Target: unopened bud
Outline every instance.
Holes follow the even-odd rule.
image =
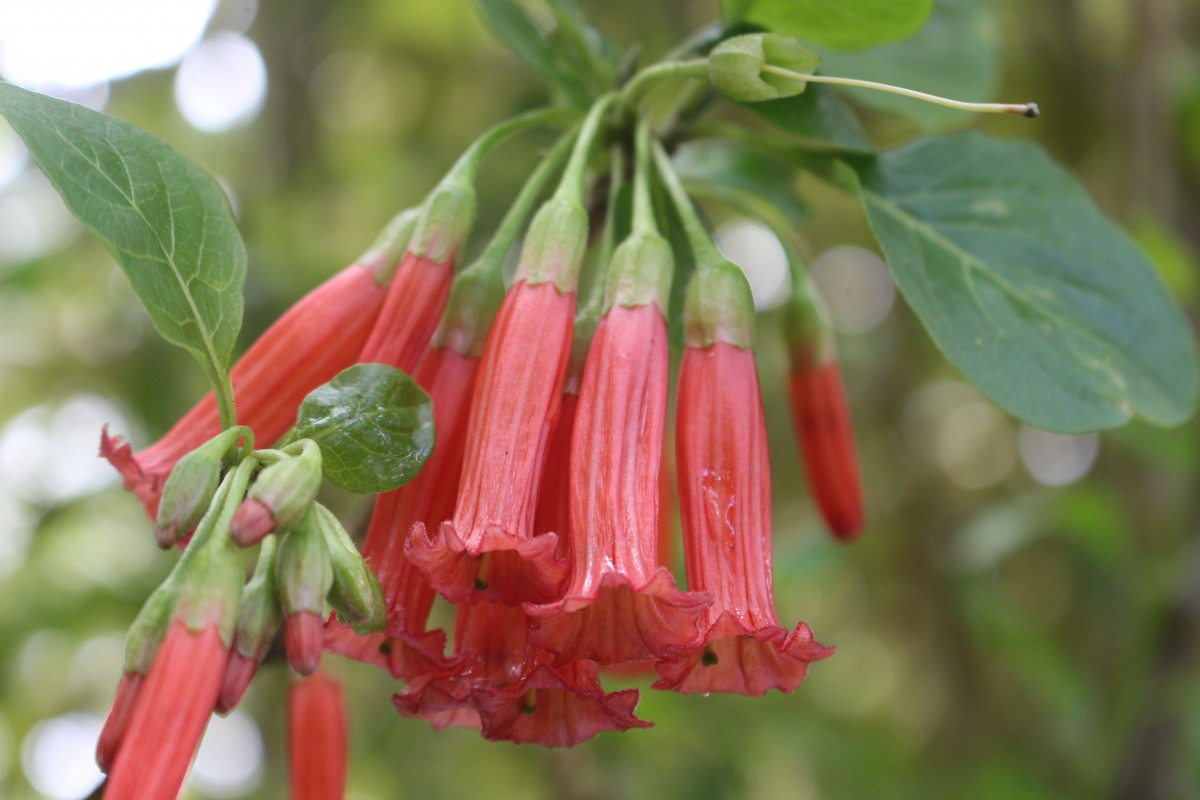
[[[108,773],[115,759],[129,722],[137,695],[145,676],[136,672],[125,672],[120,680],[111,709],[103,727],[97,744],[96,757],[97,763],[103,773]]]
[[[156,540],[161,548],[168,549],[193,530],[207,510],[219,486],[223,463],[239,438],[253,436],[248,428],[239,426],[226,430],[180,459],[173,468],[164,485],[156,522]]]
[[[323,619],[326,599],[333,584],[333,570],[329,553],[315,510],[310,510],[296,527],[284,537],[280,545],[276,573],[279,597],[286,620],[285,641],[288,646],[289,660],[297,671],[308,675],[319,661],[323,638]]]
[[[717,91],[734,101],[755,103],[793,96],[804,91],[807,83],[802,77],[815,71],[820,62],[820,56],[802,45],[794,38],[782,34],[768,33],[756,33],[733,37],[718,44],[709,56],[709,71],[710,79]],[[766,67],[785,70],[796,75],[782,75]]]
[[[328,597],[330,603],[340,616],[359,634],[382,631],[387,624],[387,612],[380,584],[365,562],[344,528],[333,513],[317,502],[314,508],[324,535],[330,558],[333,576],[332,589]]]
[[[247,494],[246,498],[233,516],[230,533],[240,546],[252,546],[273,530],[287,529],[298,522],[312,506],[320,486],[322,475],[322,461],[319,447],[310,440],[303,440],[295,445],[301,450],[298,455],[286,457],[264,468],[258,475]]]
[[[253,576],[243,591],[238,621],[222,687],[215,709],[220,714],[228,713],[239,703],[272,643],[280,625],[281,609],[277,592],[276,575],[277,538],[270,538],[265,541]]]

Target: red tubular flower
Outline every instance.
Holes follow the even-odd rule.
[[[127,672],[122,676],[110,711],[100,735],[97,746],[96,759],[102,772],[108,773],[114,761],[121,742],[128,728],[134,705],[145,676],[137,672]]]
[[[348,743],[346,717],[343,694],[340,683],[323,672],[319,672],[310,677],[292,682],[289,696],[289,752],[290,774],[293,800],[339,800],[344,797],[346,780]]]
[[[861,484],[853,432],[841,374],[836,359],[826,363],[798,368],[794,361],[788,384],[791,401],[791,409],[811,491],[830,530],[840,539],[848,541],[857,537],[862,529],[864,518]]]
[[[528,620],[521,608],[486,602],[459,606],[455,630],[456,650],[463,658],[462,668],[453,675],[416,681],[393,699],[402,715],[425,718],[438,728],[454,725],[480,727],[485,738],[557,746],[572,746],[601,732],[651,726],[632,714],[638,698],[637,689],[604,694],[595,662],[579,661],[563,667],[551,666],[552,653],[528,645],[526,635]]]
[[[386,363],[411,374],[427,347],[436,328],[449,295],[454,271],[454,257],[439,261],[410,250],[404,256],[398,268],[377,323],[358,355],[358,361],[362,363]]]
[[[679,591],[669,570],[658,566],[660,471],[667,399],[668,363],[666,320],[655,303],[628,308],[614,305],[600,322],[588,354],[571,448],[570,500],[573,576],[563,598],[548,604],[526,606],[536,621],[532,636],[533,643],[557,652],[556,665],[587,658],[606,664],[666,655],[668,646],[685,644],[695,638],[698,615],[711,600],[706,595]]]
[[[510,287],[487,341],[471,407],[458,501],[453,517],[433,530],[418,522],[409,535],[408,555],[428,576],[436,589],[455,602],[481,599],[506,603],[545,602],[559,594],[568,565],[556,557],[557,535],[534,535],[534,516],[547,448],[559,416],[564,379],[571,348],[575,299],[574,292],[563,292],[551,281],[530,284],[522,280]]]
[[[210,625],[195,633],[182,622],[176,620],[170,627],[134,703],[127,730],[121,740],[105,791],[105,797],[111,800],[172,800],[178,795],[191,760],[214,706],[224,676],[227,651],[216,625]]]
[[[389,290],[377,281],[375,267],[357,264],[346,268],[301,299],[284,314],[240,358],[231,371],[239,421],[254,430],[257,441],[265,445],[275,441],[294,424],[298,406],[309,392],[333,378],[337,373],[354,362],[371,331]],[[210,393],[155,444],[137,454],[119,438],[103,433],[99,452],[121,473],[125,487],[140,500],[150,517],[154,520],[164,482],[172,467],[181,457],[218,434],[221,428],[215,397]]]
[[[685,561],[689,588],[711,592],[714,600],[701,619],[699,638],[655,664],[662,677],[653,687],[689,693],[730,692],[758,695],[771,688],[792,692],[805,676],[809,663],[833,652],[812,640],[812,632],[803,622],[791,633],[779,624],[772,593],[770,480],[766,427],[753,351],[753,305],[744,276],[738,268],[718,256],[695,272],[685,306],[686,348],[680,368],[677,401],[676,449]]]

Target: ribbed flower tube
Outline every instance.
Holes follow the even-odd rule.
[[[561,290],[551,280],[535,284],[519,281],[509,289],[487,341],[471,407],[458,500],[452,517],[435,529],[417,523],[410,535],[408,556],[428,574],[434,587],[454,602],[482,600],[510,603],[549,601],[560,592],[568,566],[556,557],[557,535],[534,535],[534,517],[546,453],[559,416],[565,375],[571,348],[576,295]]]
[[[322,670],[310,677],[293,681],[289,691],[288,714],[289,771],[292,800],[340,800],[345,796],[348,744],[345,703],[341,684]]]
[[[360,363],[385,363],[411,374],[424,352],[437,326],[449,295],[454,272],[454,258],[440,262],[410,250],[401,261],[375,325],[357,357]]]
[[[679,591],[669,570],[659,567],[658,553],[661,456],[667,406],[668,366],[666,321],[655,302],[630,307],[613,306],[600,321],[587,356],[573,434],[569,475],[573,573],[563,598],[548,604],[526,606],[535,621],[532,642],[557,653],[556,665],[587,658],[605,664],[667,655],[669,645],[683,645],[696,637],[697,618],[710,599],[704,595]]]
[[[770,537],[770,481],[765,420],[752,350],[722,340],[705,347],[688,346],[680,369],[677,408],[677,460],[685,561],[689,588],[711,592],[714,600],[701,619],[699,639],[655,664],[662,677],[653,686],[687,693],[730,692],[758,695],[772,688],[790,692],[804,679],[810,662],[828,656],[832,651],[813,641],[811,629],[801,622],[792,633],[780,625],[773,600]]]
[[[172,800],[178,795],[194,753],[213,709],[225,672],[227,649],[215,624],[195,632],[179,621],[171,625],[137,696],[128,725],[115,759],[105,791],[107,800]]]

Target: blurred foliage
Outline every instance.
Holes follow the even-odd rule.
[[[468,730],[437,731],[397,715],[388,699],[397,686],[367,666],[344,665],[351,708],[352,798],[636,798],[1185,798],[1200,791],[1200,421],[1167,432],[1139,424],[1102,436],[1098,461],[1086,479],[1059,490],[1041,486],[1017,465],[986,489],[962,489],[936,458],[944,420],[914,421],[914,398],[938,381],[958,381],[911,314],[900,304],[879,328],[839,341],[863,460],[869,523],[860,542],[839,547],[823,534],[809,499],[787,417],[776,314],[761,318],[759,357],[772,441],[777,601],[784,624],[803,618],[836,652],[791,696],[693,698],[644,690],[639,712],[655,729],[607,735],[567,752],[486,742]],[[0,795],[35,798],[21,771],[21,743],[38,720],[74,711],[105,715],[120,671],[122,632],[172,559],[155,550],[150,525],[132,497],[73,478],[93,452],[102,419],[85,431],[69,403],[85,396],[140,446],[153,440],[204,391],[204,377],[191,360],[157,338],[115,265],[94,239],[67,234],[52,253],[0,265],[0,715]],[[479,131],[546,96],[530,71],[494,40],[469,0],[262,0],[249,34],[264,52],[270,81],[266,108],[250,127],[216,136],[191,129],[173,105],[171,70],[145,72],[114,84],[107,111],[161,135],[227,183],[250,251],[243,347],[298,296],[359,254],[393,213],[418,201]],[[1033,137],[1084,180],[1103,208],[1133,230],[1193,319],[1200,308],[1200,7],[1181,0],[1009,0],[994,3],[1005,61],[997,96],[1041,103],[1043,120],[961,120],[1003,137]],[[651,57],[719,14],[717,2],[580,0],[596,25],[620,43],[640,42]],[[245,706],[262,725],[268,772],[249,798],[286,797],[284,718],[286,667],[273,663],[256,679]],[[813,254],[842,243],[870,246],[862,214],[849,199],[807,180],[801,187],[810,212],[800,231]],[[543,142],[531,136],[485,164],[480,187],[480,232],[495,224]],[[876,142],[897,142],[920,132],[915,123],[862,108]],[[979,457],[1012,450],[1017,426],[1004,419],[979,441]],[[366,513],[339,494],[331,501],[361,521]]]

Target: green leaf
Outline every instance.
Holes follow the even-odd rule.
[[[331,381],[310,393],[300,407],[295,434],[296,439],[310,438],[320,446],[326,476],[337,485],[350,491],[367,494],[386,492],[406,483],[419,473],[432,451],[435,442],[432,402],[423,389],[402,371],[384,364],[358,364],[343,371]]]
[[[246,252],[225,195],[211,176],[176,152],[165,141],[128,123],[82,107],[0,82],[0,109],[73,214],[101,240],[117,260],[162,337],[190,351],[213,378],[226,372],[241,321]]]
[[[744,18],[753,4],[754,0],[719,0],[722,12],[722,16],[723,20],[727,26],[736,23]]]
[[[790,133],[808,147],[819,151],[852,154],[870,154],[875,151],[855,115],[834,91],[825,86],[809,84],[803,93],[791,97],[745,105],[751,110]]]
[[[796,168],[785,162],[733,142],[720,140],[706,140],[687,143],[674,154],[673,161],[679,174],[687,183],[700,185],[706,192],[730,201],[740,208],[751,208],[765,205],[773,213],[780,214],[790,226],[806,217],[806,211],[795,190]]]
[[[855,52],[823,51],[822,73],[889,83],[960,100],[986,102],[992,99],[999,79],[999,27],[991,3],[984,0],[936,0],[929,21],[914,36],[897,43]],[[869,106],[908,117],[924,130],[935,130],[971,120],[971,114],[887,93],[862,89],[848,89],[855,99]]]
[[[1159,425],[1179,424],[1191,414],[1197,395],[1197,353],[1193,333],[1148,261],[1119,228],[1103,216],[1078,182],[1035,146],[966,134],[917,141],[880,157],[861,175],[861,197],[897,284],[948,359],[987,396],[1015,417],[1054,431],[1075,433],[1121,425],[1136,413]]]
[[[565,69],[556,50],[541,32],[523,9],[513,0],[476,0],[496,34],[518,57],[561,90],[574,106],[585,108],[591,103],[585,86],[573,71]]]
[[[933,0],[757,0],[748,12],[749,19],[771,30],[792,35],[824,46],[841,49],[856,49],[897,41],[916,33],[929,17]]]

